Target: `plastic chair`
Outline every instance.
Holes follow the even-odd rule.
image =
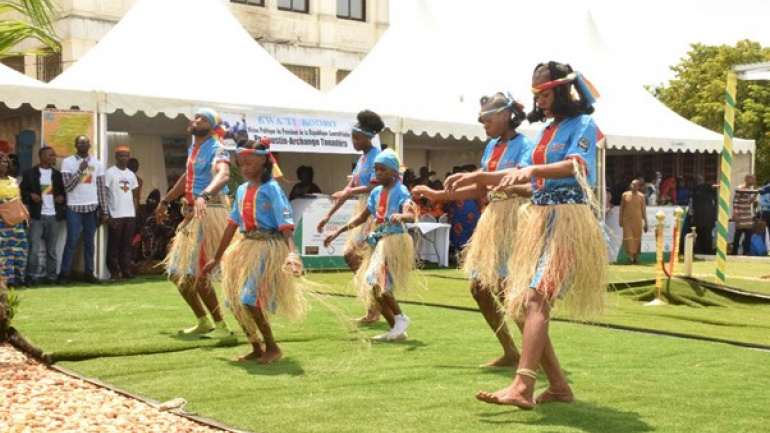
[[[438,219],[438,223],[448,224],[450,223],[450,219],[448,214],[447,213],[443,213]]]

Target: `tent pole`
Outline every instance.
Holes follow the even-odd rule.
[[[600,197],[600,205],[601,207],[600,212],[601,214],[600,219],[602,223],[605,223],[606,217],[607,202],[606,185],[606,160],[607,138],[603,139],[603,145],[599,149],[599,159],[600,165],[599,169]]]
[[[397,122],[397,130],[395,133],[395,142],[394,144],[395,148],[395,152],[397,153],[402,164],[404,164],[404,153],[403,134],[402,119],[398,117]]]
[[[106,113],[101,111],[101,107],[98,107],[96,115],[97,121],[97,150],[98,158],[106,171],[107,167],[108,153],[109,145],[107,135],[107,117]],[[96,277],[102,279],[107,278],[106,271],[107,235],[107,228],[105,224],[100,224],[97,231],[96,248]]]
[[[725,284],[726,278],[726,265],[728,220],[730,215],[730,188],[733,154],[734,112],[736,101],[737,76],[734,72],[729,71],[726,78],[724,124],[724,142],[721,156],[718,209],[717,244],[715,278],[717,284]]]

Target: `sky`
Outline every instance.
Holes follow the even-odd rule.
[[[473,32],[495,33],[496,29],[503,28],[516,36],[510,53],[515,56],[516,44],[535,46],[531,33],[538,33],[542,38],[557,37],[569,37],[568,29],[548,28],[547,12],[552,9],[556,14],[578,9],[583,15],[576,14],[576,19],[583,18],[588,11],[611,53],[631,80],[640,85],[658,85],[676,77],[669,67],[678,64],[687,54],[691,43],[704,43],[708,45],[735,45],[739,40],[748,39],[758,42],[764,47],[770,47],[770,0],[550,0],[538,2],[527,0],[424,0],[436,16],[438,22],[449,23],[450,32],[459,27],[473,28]],[[400,14],[416,11],[413,0],[390,0],[392,26]],[[476,29],[471,23],[481,23],[482,29]]]
[[[669,70],[669,66],[678,64],[680,59],[686,57],[690,43],[703,43],[709,45],[735,45],[739,40],[748,39],[758,42],[764,47],[770,47],[770,1],[760,0],[732,0],[726,1],[704,0],[648,0],[630,1],[582,0],[588,5],[605,40],[620,61],[628,62],[641,84],[660,84],[674,78],[674,73]]]

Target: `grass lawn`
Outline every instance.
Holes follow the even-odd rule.
[[[477,365],[498,355],[498,345],[478,312],[465,310],[475,306],[465,282],[455,270],[429,270],[417,276],[403,306],[413,320],[406,343],[370,344],[369,337],[387,330],[383,323],[356,329],[347,318],[361,315],[365,309],[353,298],[316,295],[312,298],[313,309],[302,323],[272,322],[285,358],[269,367],[231,362],[231,358],[248,350],[241,335],[239,346],[217,347],[212,342],[178,338],[176,329],[190,325],[190,313],[171,284],[158,278],[117,285],[22,290],[22,302],[15,324],[32,341],[56,355],[60,365],[161,401],[182,396],[190,402],[185,409],[245,430],[274,433],[305,432],[511,432],[754,432],[766,430],[766,391],[770,386],[770,353],[725,344],[659,336],[558,321],[550,326],[553,340],[578,399],[575,403],[545,405],[532,412],[482,404],[472,397],[477,389],[494,390],[509,384],[513,369],[480,369]],[[602,322],[770,345],[770,304],[728,297],[675,281],[668,298],[675,303],[661,307],[642,307],[643,300],[652,295],[652,287],[637,287],[608,293],[609,309]],[[316,292],[345,291],[351,274],[347,273],[310,274]],[[654,278],[652,266],[616,266],[611,273],[615,283]],[[770,271],[770,264],[731,264],[736,283]],[[695,273],[708,273],[714,263],[696,263]]]

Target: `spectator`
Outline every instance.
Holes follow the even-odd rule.
[[[713,230],[716,224],[717,208],[715,186],[704,182],[702,175],[696,175],[696,185],[693,191],[692,200],[692,226],[696,228],[696,239],[695,252],[699,254],[713,254]]]
[[[639,192],[640,183],[637,179],[631,182],[631,190],[623,193],[620,205],[619,216],[620,225],[623,230],[623,239],[630,264],[636,264],[641,245],[642,230],[647,233],[648,227],[648,223],[646,213],[646,208],[644,195]]]
[[[645,184],[644,186],[645,188],[644,193],[646,201],[647,206],[657,206],[658,202],[659,188],[658,188],[660,181],[660,173],[656,171],[655,175],[650,175],[646,176],[644,180]]]
[[[21,196],[30,213],[28,233],[29,239],[29,253],[26,271],[26,286],[34,286],[39,266],[39,256],[40,246],[44,241],[46,254],[45,269],[45,284],[55,284],[57,274],[57,263],[56,244],[61,221],[66,220],[66,195],[61,173],[53,167],[56,161],[56,151],[50,147],[43,147],[38,151],[40,163],[24,172],[21,187]]]
[[[770,231],[770,181],[768,181],[759,191],[760,214],[760,218],[765,222],[766,229]]]
[[[658,201],[660,205],[678,205],[676,194],[677,196],[677,182],[675,176],[667,176],[662,182],[660,188],[659,200]]]
[[[754,209],[756,205],[757,198],[756,181],[754,175],[749,174],[745,176],[745,182],[737,187],[733,200],[733,213],[732,218],[734,221],[735,229],[731,254],[737,256],[740,245],[744,255],[748,255],[750,243],[754,225]]]
[[[67,238],[62,259],[61,268],[58,280],[60,284],[69,284],[71,276],[76,245],[82,231],[83,237],[84,263],[85,272],[84,281],[90,283],[100,283],[99,279],[94,274],[94,236],[98,222],[98,213],[100,209],[108,218],[107,195],[104,179],[104,168],[99,160],[89,155],[91,145],[89,137],[82,135],[75,138],[75,145],[77,153],[65,159],[62,163],[62,175],[65,188],[67,192]]]
[[[116,164],[108,169],[105,174],[105,183],[107,191],[107,203],[110,217],[108,221],[109,235],[108,239],[107,266],[110,272],[112,281],[120,277],[127,279],[133,278],[135,273],[132,261],[133,255],[133,240],[135,232],[136,216],[136,210],[138,206],[138,199],[137,195],[139,183],[133,171],[127,168],[130,157],[130,148],[126,146],[117,146],[115,153]]]
[[[299,183],[295,184],[290,193],[289,198],[290,201],[307,194],[314,194],[323,192],[313,181],[314,171],[312,167],[303,165],[298,168],[296,172]]]
[[[138,183],[138,187],[135,190],[136,201],[137,207],[142,196],[143,178],[139,177],[137,173],[139,169],[139,162],[136,158],[132,157],[128,160],[127,167],[135,176]]]
[[[689,206],[689,203],[692,192],[691,191],[691,183],[689,178],[680,177],[677,179],[676,200],[675,204],[682,206]]]
[[[23,283],[26,265],[27,243],[27,237],[23,221],[12,225],[0,217],[0,284],[4,283],[8,287],[16,287]],[[16,179],[9,174],[9,169],[11,165],[11,161],[5,153],[0,152],[0,205],[20,197],[20,190]]]

